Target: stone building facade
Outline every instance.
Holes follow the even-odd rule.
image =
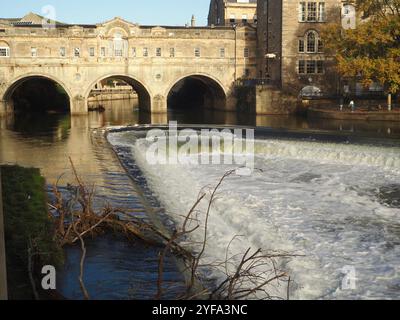
[[[257,0],[211,0],[208,19],[208,26],[228,26],[236,25],[257,24]]]
[[[138,94],[141,106],[154,113],[162,113],[167,111],[167,98],[173,87],[182,79],[193,78],[203,82],[209,89],[209,96],[215,108],[232,111],[235,107],[234,84],[237,79],[256,77],[256,29],[251,26],[240,26],[234,29],[230,27],[182,27],[142,26],[118,18],[94,25],[72,25],[57,23],[53,26],[44,27],[41,16],[30,14],[21,19],[0,19],[0,114],[12,110],[12,93],[19,84],[30,78],[41,77],[53,80],[62,86],[70,98],[70,107],[73,114],[87,113],[87,100],[90,92],[99,81],[111,77],[118,78],[132,85]]]
[[[278,86],[285,92],[293,95],[314,96],[334,96],[341,90],[339,78],[334,69],[333,57],[326,52],[320,30],[329,22],[341,22],[343,7],[348,3],[341,0],[319,0],[315,1],[293,0],[259,0],[257,9],[258,23],[258,77],[271,80],[271,84]]]

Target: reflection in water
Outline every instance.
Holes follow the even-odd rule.
[[[73,181],[68,158],[71,158],[85,181],[96,185],[99,196],[117,206],[124,206],[132,208],[144,208],[136,195],[136,190],[103,138],[101,130],[95,130],[109,125],[164,124],[172,120],[187,124],[217,124],[263,126],[276,128],[330,130],[352,132],[358,132],[380,136],[400,136],[400,123],[332,121],[328,120],[307,120],[303,118],[284,116],[256,116],[208,110],[170,112],[166,115],[152,115],[139,111],[137,101],[112,101],[101,104],[107,109],[104,113],[94,112],[86,116],[71,117],[67,114],[18,115],[0,119],[0,164],[18,164],[24,166],[40,168],[48,183],[53,184],[63,175],[59,182],[60,187]],[[121,267],[125,271],[139,261],[143,261],[142,266],[155,266],[154,256],[144,257],[133,250],[129,254],[119,255],[119,253],[126,253],[126,247],[120,247],[112,245],[107,238],[103,244],[106,249],[112,247],[115,252],[113,259],[125,258],[117,264],[110,263],[104,267],[104,254],[102,259],[96,260],[96,256],[103,256],[98,250],[98,244],[93,244],[94,255],[89,268],[99,264],[98,272],[92,272],[95,278],[101,270],[107,269],[112,275],[111,284],[105,286],[110,291],[110,295],[100,292],[98,298],[117,298],[123,296],[127,297],[126,272],[120,272]],[[69,298],[79,298],[79,288],[61,279],[65,285],[63,293]],[[152,298],[141,295],[135,298]],[[177,277],[170,264],[171,273]],[[94,282],[93,278],[87,281]],[[76,253],[71,252],[72,257]],[[139,286],[143,283],[135,283]]]

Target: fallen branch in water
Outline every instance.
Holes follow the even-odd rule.
[[[231,170],[224,174],[215,187],[208,192],[203,189],[192,207],[184,217],[182,225],[170,234],[166,234],[152,225],[144,222],[142,218],[126,213],[131,211],[116,208],[106,205],[98,211],[93,209],[94,193],[94,185],[89,189],[78,175],[72,161],[70,159],[77,186],[68,185],[67,194],[63,196],[56,184],[53,188],[55,202],[49,206],[53,212],[53,216],[55,227],[55,238],[61,247],[76,244],[79,240],[82,252],[80,263],[80,272],[78,280],[85,299],[89,299],[90,295],[84,284],[84,264],[86,256],[85,238],[89,237],[93,238],[109,231],[119,232],[126,235],[130,239],[137,239],[150,245],[162,248],[159,255],[157,287],[156,299],[162,299],[167,289],[164,288],[164,269],[165,259],[168,253],[181,257],[185,264],[186,270],[190,277],[186,284],[186,289],[184,294],[176,298],[188,300],[200,298],[204,299],[231,300],[259,298],[266,299],[284,299],[280,297],[275,297],[268,292],[272,284],[279,285],[287,282],[287,300],[290,295],[289,287],[291,280],[287,273],[278,269],[278,259],[286,259],[294,256],[286,253],[264,252],[260,249],[253,251],[250,247],[243,255],[229,256],[229,247],[238,236],[235,236],[228,246],[225,260],[212,264],[200,265],[206,251],[209,234],[209,220],[212,208],[217,198],[217,194],[225,180],[234,174],[236,170]],[[213,289],[203,285],[200,269],[206,269],[222,273],[223,277]],[[204,228],[202,242],[195,244],[186,243],[200,227]],[[204,201],[208,201],[206,209],[203,227],[198,218],[200,211],[199,206]],[[201,245],[197,254],[192,250],[195,245]]]

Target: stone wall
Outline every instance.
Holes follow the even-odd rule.
[[[250,112],[259,115],[287,115],[296,112],[298,107],[298,98],[285,94],[279,89],[273,86],[258,85],[251,87],[240,87],[236,88],[236,93],[238,101],[238,107],[240,111],[250,110]]]

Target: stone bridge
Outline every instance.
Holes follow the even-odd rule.
[[[249,26],[233,28],[229,27],[176,27],[140,26],[116,17],[110,21],[95,25],[77,25],[57,24],[49,27],[35,22],[17,24],[0,19],[0,115],[13,111],[13,94],[16,88],[26,81],[41,78],[52,80],[61,86],[69,96],[71,114],[84,114],[88,112],[88,97],[91,91],[99,81],[109,78],[117,78],[123,80],[132,86],[138,94],[140,107],[154,113],[165,113],[168,108],[168,97],[172,90],[179,90],[179,83],[186,79],[196,79],[206,87],[205,105],[222,110],[235,110],[236,104],[233,90],[236,79],[256,76],[256,30]]]

